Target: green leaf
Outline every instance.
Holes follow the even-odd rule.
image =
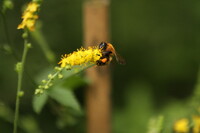
[[[149,120],[148,128],[148,132],[146,133],[161,133],[163,128],[163,126],[164,116],[160,115],[161,116],[153,117]]]
[[[48,97],[49,96],[45,93],[41,95],[34,95],[33,100],[33,108],[36,113],[40,113],[47,101]]]
[[[61,86],[64,86],[73,90],[74,89],[88,84],[89,83],[88,79],[84,78],[83,76],[75,75],[73,76],[72,76],[68,78],[65,80],[64,81],[63,85]]]
[[[80,106],[77,100],[72,92],[73,91],[71,91],[68,89],[67,89],[60,87],[55,87],[48,91],[48,95],[59,103],[67,107],[69,107],[78,111],[80,111]]]

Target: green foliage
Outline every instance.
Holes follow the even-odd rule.
[[[49,96],[45,93],[42,95],[34,95],[33,102],[33,108],[36,113],[40,113],[42,110],[47,101],[48,97]]]
[[[13,110],[9,108],[6,104],[0,101],[0,118],[3,119],[8,122],[12,123],[13,121],[14,116],[13,111]]]
[[[133,82],[133,83],[127,86],[124,90],[130,90],[126,92],[126,96],[125,103],[124,107],[114,112],[114,121],[113,119],[114,127],[114,132],[117,133],[145,133],[147,130],[148,121],[152,115],[153,114],[152,95],[150,91],[151,86],[145,83],[135,82]]]
[[[187,117],[188,118],[192,116],[190,115],[194,115],[194,112],[195,108],[193,108],[186,102],[188,101],[180,101],[172,100],[174,101],[169,101],[169,103],[165,105],[165,107],[164,108],[160,110],[160,112],[165,118],[163,129],[163,133],[169,133],[173,132],[173,125],[176,120]]]
[[[29,115],[27,116],[22,116],[21,119],[20,123],[21,127],[24,131],[24,132],[29,133],[42,133],[41,129],[40,129],[37,121],[33,116]]]
[[[82,66],[74,66],[72,69],[68,70],[63,70],[62,72],[63,78],[61,79],[54,79],[54,82],[56,85],[52,87],[50,87],[50,90],[45,93],[39,95],[35,95],[33,99],[33,108],[36,113],[40,113],[43,108],[47,102],[48,98],[49,97],[50,97],[58,102],[58,103],[67,107],[71,107],[73,109],[77,111],[80,111],[80,106],[75,97],[74,96],[73,91],[72,93],[71,89],[79,87],[86,84],[88,81],[78,76],[73,76],[88,68],[89,67],[94,66],[89,64],[88,65]],[[38,83],[42,81],[43,81],[44,77],[51,71],[51,69],[47,69],[40,73],[36,79],[36,80]],[[62,79],[62,83],[61,81]],[[67,87],[69,88],[66,88]]]
[[[30,33],[33,38],[41,48],[43,52],[44,53],[47,60],[51,63],[55,63],[55,53],[51,50],[45,37],[41,30],[41,23],[43,23],[39,21],[36,26],[37,28],[37,30],[33,32]]]
[[[20,130],[21,130],[27,133],[42,133],[39,127],[37,120],[31,115],[22,115],[19,120],[19,126]],[[2,119],[7,122],[11,124],[13,124],[14,115],[14,111],[4,103],[2,102],[0,102],[0,120]],[[10,132],[11,132],[11,130],[7,131]],[[0,128],[3,129],[3,127]]]
[[[63,82],[63,86],[64,86],[70,89],[75,89],[81,86],[83,86],[89,84],[91,81],[90,80],[86,78],[81,75],[75,75],[73,76],[72,76],[68,78],[67,77],[67,81],[66,79],[64,83]]]
[[[67,107],[71,107],[73,109],[77,111],[80,111],[80,106],[78,102],[73,94],[73,92],[72,92],[66,88],[58,87],[57,86],[54,90],[52,87],[52,89],[48,91],[48,95],[52,98],[54,99],[59,103]]]
[[[159,116],[157,117],[151,118],[149,122],[149,123],[148,127],[149,125],[148,132],[146,133],[161,133],[162,130],[164,126],[163,124],[164,118],[163,116]]]
[[[64,109],[60,110],[60,113],[56,121],[56,126],[60,129],[64,129],[65,127],[76,126],[79,121],[81,121],[78,119],[82,118],[79,116],[81,116],[80,112],[74,111],[75,110],[71,110],[68,108],[62,108]]]

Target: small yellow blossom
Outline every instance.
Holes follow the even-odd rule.
[[[81,48],[74,52],[70,54],[66,55],[64,55],[59,63],[59,65],[60,63],[62,68],[68,66],[68,65],[72,66],[79,65],[87,63],[92,63],[96,64],[96,61],[99,60],[102,55],[101,50],[97,47],[90,47],[86,49],[82,48]]]
[[[193,116],[194,127],[193,128],[193,133],[200,133],[200,116]]]
[[[31,2],[30,4],[29,2],[28,8],[26,10],[30,12],[36,12],[38,9],[39,5],[35,2]]]
[[[185,118],[183,118],[175,122],[174,127],[174,131],[177,133],[188,133],[189,131],[189,126],[188,128],[189,120]]]
[[[30,2],[24,12],[22,16],[22,20],[23,19],[21,23],[21,24],[18,25],[17,29],[24,29],[26,27],[31,31],[33,31],[35,28],[35,23],[38,18],[37,14],[36,16],[36,11],[37,11],[39,7],[38,3],[34,2]]]

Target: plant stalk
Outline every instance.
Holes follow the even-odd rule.
[[[21,68],[19,68],[18,73],[18,83],[16,97],[16,102],[15,111],[14,122],[14,126],[13,133],[17,133],[17,127],[19,115],[20,99],[21,96],[19,95],[21,91],[22,87],[22,83],[24,68],[25,63],[28,50],[30,47],[28,46],[28,42],[26,38],[25,37],[24,43],[24,47],[21,63]]]

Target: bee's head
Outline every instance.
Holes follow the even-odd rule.
[[[99,45],[99,49],[106,50],[108,44],[105,42],[101,42]]]

